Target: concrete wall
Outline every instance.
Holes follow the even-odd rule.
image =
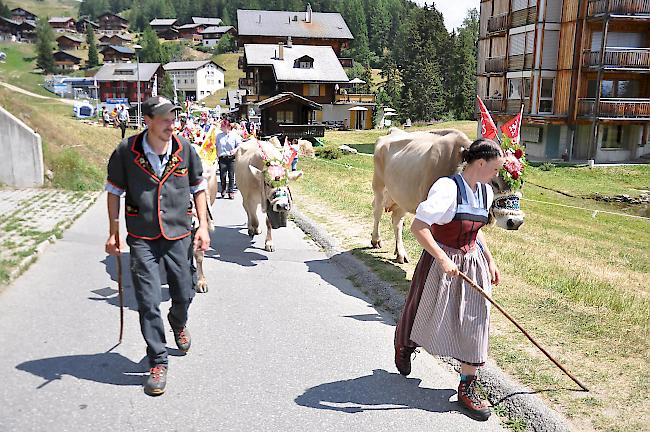
[[[44,167],[41,137],[27,125],[0,106],[0,152],[3,156],[0,160],[0,183],[14,187],[41,187],[44,182]]]

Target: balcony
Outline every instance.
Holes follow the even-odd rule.
[[[347,94],[335,94],[335,103],[369,103],[374,104],[376,101],[374,94],[364,94],[351,93]]]
[[[246,65],[245,57],[244,56],[240,56],[238,59],[238,69],[242,70],[245,69]]]
[[[506,57],[490,57],[485,60],[485,72],[491,74],[489,73],[500,74],[505,73],[507,69],[506,66]]]
[[[522,104],[524,105],[523,114],[530,114],[530,99],[507,99],[506,103],[505,112],[509,114],[518,114],[521,109]]]
[[[499,97],[494,97],[492,98],[487,98],[483,99],[483,101],[488,111],[493,112],[500,112],[504,111],[504,102],[503,98]]]
[[[650,48],[636,48],[634,49],[608,49],[605,51],[602,66],[605,69],[624,70],[645,70],[650,72]],[[601,65],[601,51],[591,51],[587,50],[584,54],[583,62],[583,66],[598,69]]]
[[[239,89],[242,89],[247,91],[247,95],[255,95],[257,94],[257,90],[255,82],[255,80],[251,78],[240,78],[239,81],[239,86],[238,84]]]
[[[339,58],[339,61],[342,67],[345,68],[351,68],[354,66],[354,62],[352,58]]]
[[[523,26],[535,23],[537,18],[537,6],[533,7],[530,7],[526,9],[518,10],[511,12],[510,26],[511,28]]]
[[[515,71],[528,70],[532,69],[534,59],[533,54],[527,54],[523,55],[513,55],[509,57],[508,64],[508,71]]]
[[[509,25],[509,16],[506,12],[506,14],[497,15],[497,16],[490,17],[488,21],[487,32],[491,34],[492,33],[497,33],[504,32],[508,29]]]
[[[298,139],[302,138],[317,137],[324,137],[326,125],[322,124],[311,124],[307,125],[285,124],[281,124],[277,126],[279,130],[282,135],[286,135],[290,139],[296,138]]]
[[[650,18],[650,0],[609,0],[609,6],[606,0],[590,0],[588,7],[588,16],[593,17],[610,14],[611,15],[647,17]]]
[[[624,99],[602,98],[599,103],[598,118],[642,120],[650,120],[650,98],[633,99],[629,98]],[[592,98],[590,99],[579,99],[578,116],[592,118],[596,115],[596,100]]]

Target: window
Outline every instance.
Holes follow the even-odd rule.
[[[554,78],[542,78],[541,83],[541,87],[539,107],[539,113],[553,113],[553,104],[554,82]]]
[[[508,99],[526,99],[530,97],[530,78],[515,78],[511,79],[508,79]]]
[[[307,94],[304,96],[319,96],[320,94],[320,85],[316,84],[309,84],[307,90]]]
[[[601,148],[614,149],[618,149],[623,147],[623,126],[619,125],[617,126],[607,126],[603,127],[602,142]]]
[[[640,95],[640,81],[636,80],[602,80],[602,89],[601,98],[638,98]],[[589,80],[587,88],[587,98],[597,98],[597,80]]]
[[[279,123],[293,123],[293,111],[278,111],[276,115],[276,122]]]

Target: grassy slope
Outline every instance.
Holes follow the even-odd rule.
[[[35,14],[40,18],[58,16],[70,16],[76,19],[78,16],[78,10],[79,2],[75,0],[23,0],[19,1],[15,0],[8,0],[4,2],[12,9],[17,7],[21,7]]]
[[[6,42],[0,42],[0,51],[7,53],[7,58],[5,63],[0,63],[0,80],[18,86],[35,93],[48,96],[52,94],[44,89],[41,84],[43,83],[43,75],[31,72],[35,69],[35,55],[34,46],[30,44],[21,44]]]
[[[226,69],[225,76],[225,87],[214,94],[202,100],[208,106],[212,107],[221,104],[220,100],[226,97],[228,89],[229,90],[238,88],[238,79],[244,77],[244,74],[242,70],[238,69],[238,60],[241,55],[240,53],[226,53],[213,56],[213,60]]]
[[[491,354],[507,371],[535,389],[552,389],[541,393],[582,428],[604,430],[648,430],[650,412],[647,396],[650,368],[646,360],[650,353],[650,291],[647,280],[650,275],[650,234],[649,221],[601,214],[594,218],[591,212],[526,201],[522,205],[528,219],[520,231],[508,232],[495,228],[486,228],[486,234],[503,274],[503,283],[493,291],[496,298],[545,346],[593,389],[587,394],[563,390],[572,384],[536,351],[496,310],[493,315]],[[300,163],[306,174],[295,186],[299,202],[311,203],[318,211],[312,215],[334,230],[339,226],[339,235],[346,236],[347,246],[374,268],[384,278],[405,292],[421,248],[406,228],[404,238],[412,263],[401,266],[392,262],[393,238],[388,216],[382,219],[383,251],[370,250],[372,159],[367,156],[345,156],[331,164],[322,160],[301,159]],[[529,181],[548,187],[556,187],[579,194],[594,192],[633,194],[633,189],[650,183],[650,166],[611,169],[557,168],[549,172],[534,168],[530,170]],[[527,199],[605,210],[625,211],[614,206],[577,198],[571,198],[529,185],[524,191]],[[378,132],[327,133],[326,139],[331,143],[361,143],[372,145],[367,137]],[[413,220],[409,216],[406,226]]]

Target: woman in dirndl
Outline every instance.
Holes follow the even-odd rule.
[[[431,354],[455,358],[461,362],[461,374],[457,400],[473,419],[487,420],[491,412],[487,403],[476,393],[476,371],[486,362],[488,343],[490,304],[458,275],[459,271],[465,273],[487,292],[491,293],[491,284],[499,284],[500,275],[480,228],[488,223],[488,212],[493,200],[493,192],[490,183],[504,163],[504,155],[500,146],[491,140],[479,139],[463,152],[463,160],[466,164],[461,174],[438,179],[430,189],[427,199],[418,206],[411,230],[424,249],[415,271],[409,293],[395,334],[395,363],[400,373],[405,376],[411,372],[411,355],[419,345]]]

